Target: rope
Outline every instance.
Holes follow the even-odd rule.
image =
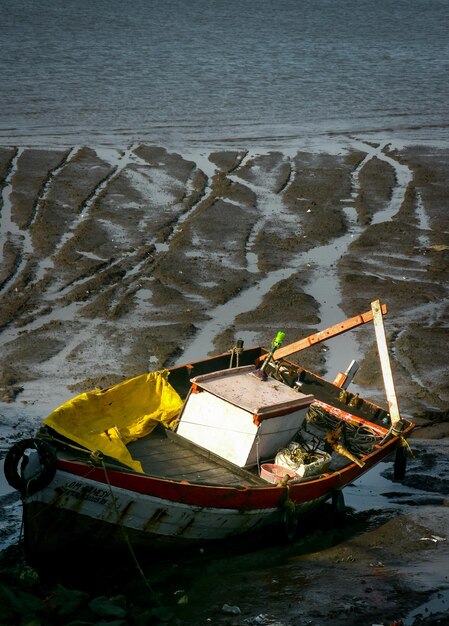
[[[290,494],[290,486],[287,482],[285,485],[286,489],[286,493],[285,500],[283,504],[284,507],[288,509],[293,513],[295,513],[296,509],[295,502],[291,499]]]
[[[233,368],[233,363],[234,357],[235,355],[236,361],[236,367],[239,367],[239,359],[240,355],[243,351],[243,347],[239,347],[235,346],[229,351],[231,352],[229,368]]]
[[[257,433],[255,438],[256,448],[256,458],[258,470],[259,476],[261,471],[260,464],[259,447],[260,437],[258,433]]]
[[[405,437],[401,435],[400,438],[401,446],[406,448],[407,452],[414,460],[415,456],[411,447],[409,443],[405,438]]]
[[[355,454],[365,455],[370,453],[381,439],[372,429],[365,425],[354,425],[346,422],[342,422],[320,407],[313,404],[309,407],[306,417],[307,424],[312,425],[325,432],[334,431],[343,424],[342,435],[343,441],[348,449]]]
[[[39,436],[42,439],[51,442],[56,442],[63,445],[64,447],[72,449],[78,452],[86,453],[90,451],[87,448],[75,445],[67,440],[62,441],[58,438],[47,432]],[[98,451],[94,452],[91,452],[90,456],[94,456],[96,454],[102,454]]]
[[[147,579],[139,562],[129,539],[129,537],[122,523],[118,523],[125,542],[129,550],[135,565],[145,584],[159,607],[163,606]],[[105,476],[107,482],[114,507],[117,514],[117,520],[120,520],[120,510],[118,506],[116,497],[113,492],[104,461],[101,458],[101,464],[103,468]]]

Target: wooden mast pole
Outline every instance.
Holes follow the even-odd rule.
[[[377,300],[371,303],[375,331],[378,349],[388,404],[391,422],[393,427],[401,422],[395,388],[392,373],[385,332],[380,301]]]

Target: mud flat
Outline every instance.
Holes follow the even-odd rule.
[[[448,290],[449,234],[447,226],[449,151],[424,147],[401,147],[354,142],[338,154],[229,151],[183,156],[155,146],[137,145],[122,151],[84,147],[59,150],[0,148],[1,221],[0,330],[0,391],[2,401],[16,400],[22,406],[58,393],[60,402],[73,392],[116,381],[149,368],[165,367],[177,360],[229,349],[240,336],[247,343],[269,344],[276,330],[283,327],[289,342],[366,309],[377,296],[389,305],[388,328],[401,408],[406,414],[436,421],[446,410],[449,394],[444,345],[448,335]],[[355,381],[368,388],[382,385],[367,332],[361,328],[350,350],[365,362]],[[301,361],[324,372],[334,367],[333,344],[302,353]]]
[[[269,344],[278,330],[285,330],[288,343],[366,310],[377,297],[388,304],[387,327],[400,410],[418,424],[415,435],[422,459],[429,452],[434,465],[447,455],[449,380],[447,375],[449,235],[446,206],[449,195],[449,149],[371,143],[354,140],[337,153],[233,150],[179,154],[153,145],[135,145],[122,149],[67,146],[64,150],[0,147],[0,190],[0,458],[14,441],[30,433],[48,412],[77,392],[108,385],[142,372],[228,350],[241,337],[246,345]],[[404,617],[440,591],[445,601],[448,584],[442,569],[430,565],[447,554],[447,510],[444,498],[445,483],[429,505],[413,506],[363,533],[328,548],[279,565],[280,570],[258,568],[246,587],[243,574],[226,583],[229,594],[213,592],[201,615],[215,623],[250,624],[260,613],[290,624],[349,624],[354,615],[380,619]],[[375,402],[384,403],[381,374],[372,333],[362,327],[349,337],[319,345],[294,357],[304,365],[332,377],[355,357],[362,364],[354,383]],[[239,604],[245,614],[222,614],[222,603]],[[307,610],[288,609],[292,594]],[[1,520],[7,536],[15,522],[13,517]],[[427,574],[433,582],[424,591],[421,584]],[[436,470],[423,489],[431,492]]]

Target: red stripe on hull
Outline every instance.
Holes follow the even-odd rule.
[[[393,438],[381,447],[376,449],[364,458],[364,468],[352,463],[341,470],[310,481],[293,483],[287,487],[269,486],[237,488],[233,487],[192,484],[184,481],[176,481],[109,469],[106,474],[104,468],[96,468],[83,463],[59,459],[58,466],[61,470],[105,484],[110,484],[134,492],[150,495],[172,501],[195,506],[250,510],[278,507],[284,502],[287,496],[296,504],[304,503],[324,496],[352,482],[384,458],[401,443],[399,439]],[[411,432],[413,424],[404,431],[404,436]]]

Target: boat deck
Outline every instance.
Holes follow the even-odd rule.
[[[133,458],[141,462],[144,472],[149,475],[177,481],[181,480],[199,484],[238,486],[242,487],[251,486],[267,486],[267,482],[259,477],[257,473],[239,467],[175,433],[158,426],[149,436],[131,443],[127,446]]]

